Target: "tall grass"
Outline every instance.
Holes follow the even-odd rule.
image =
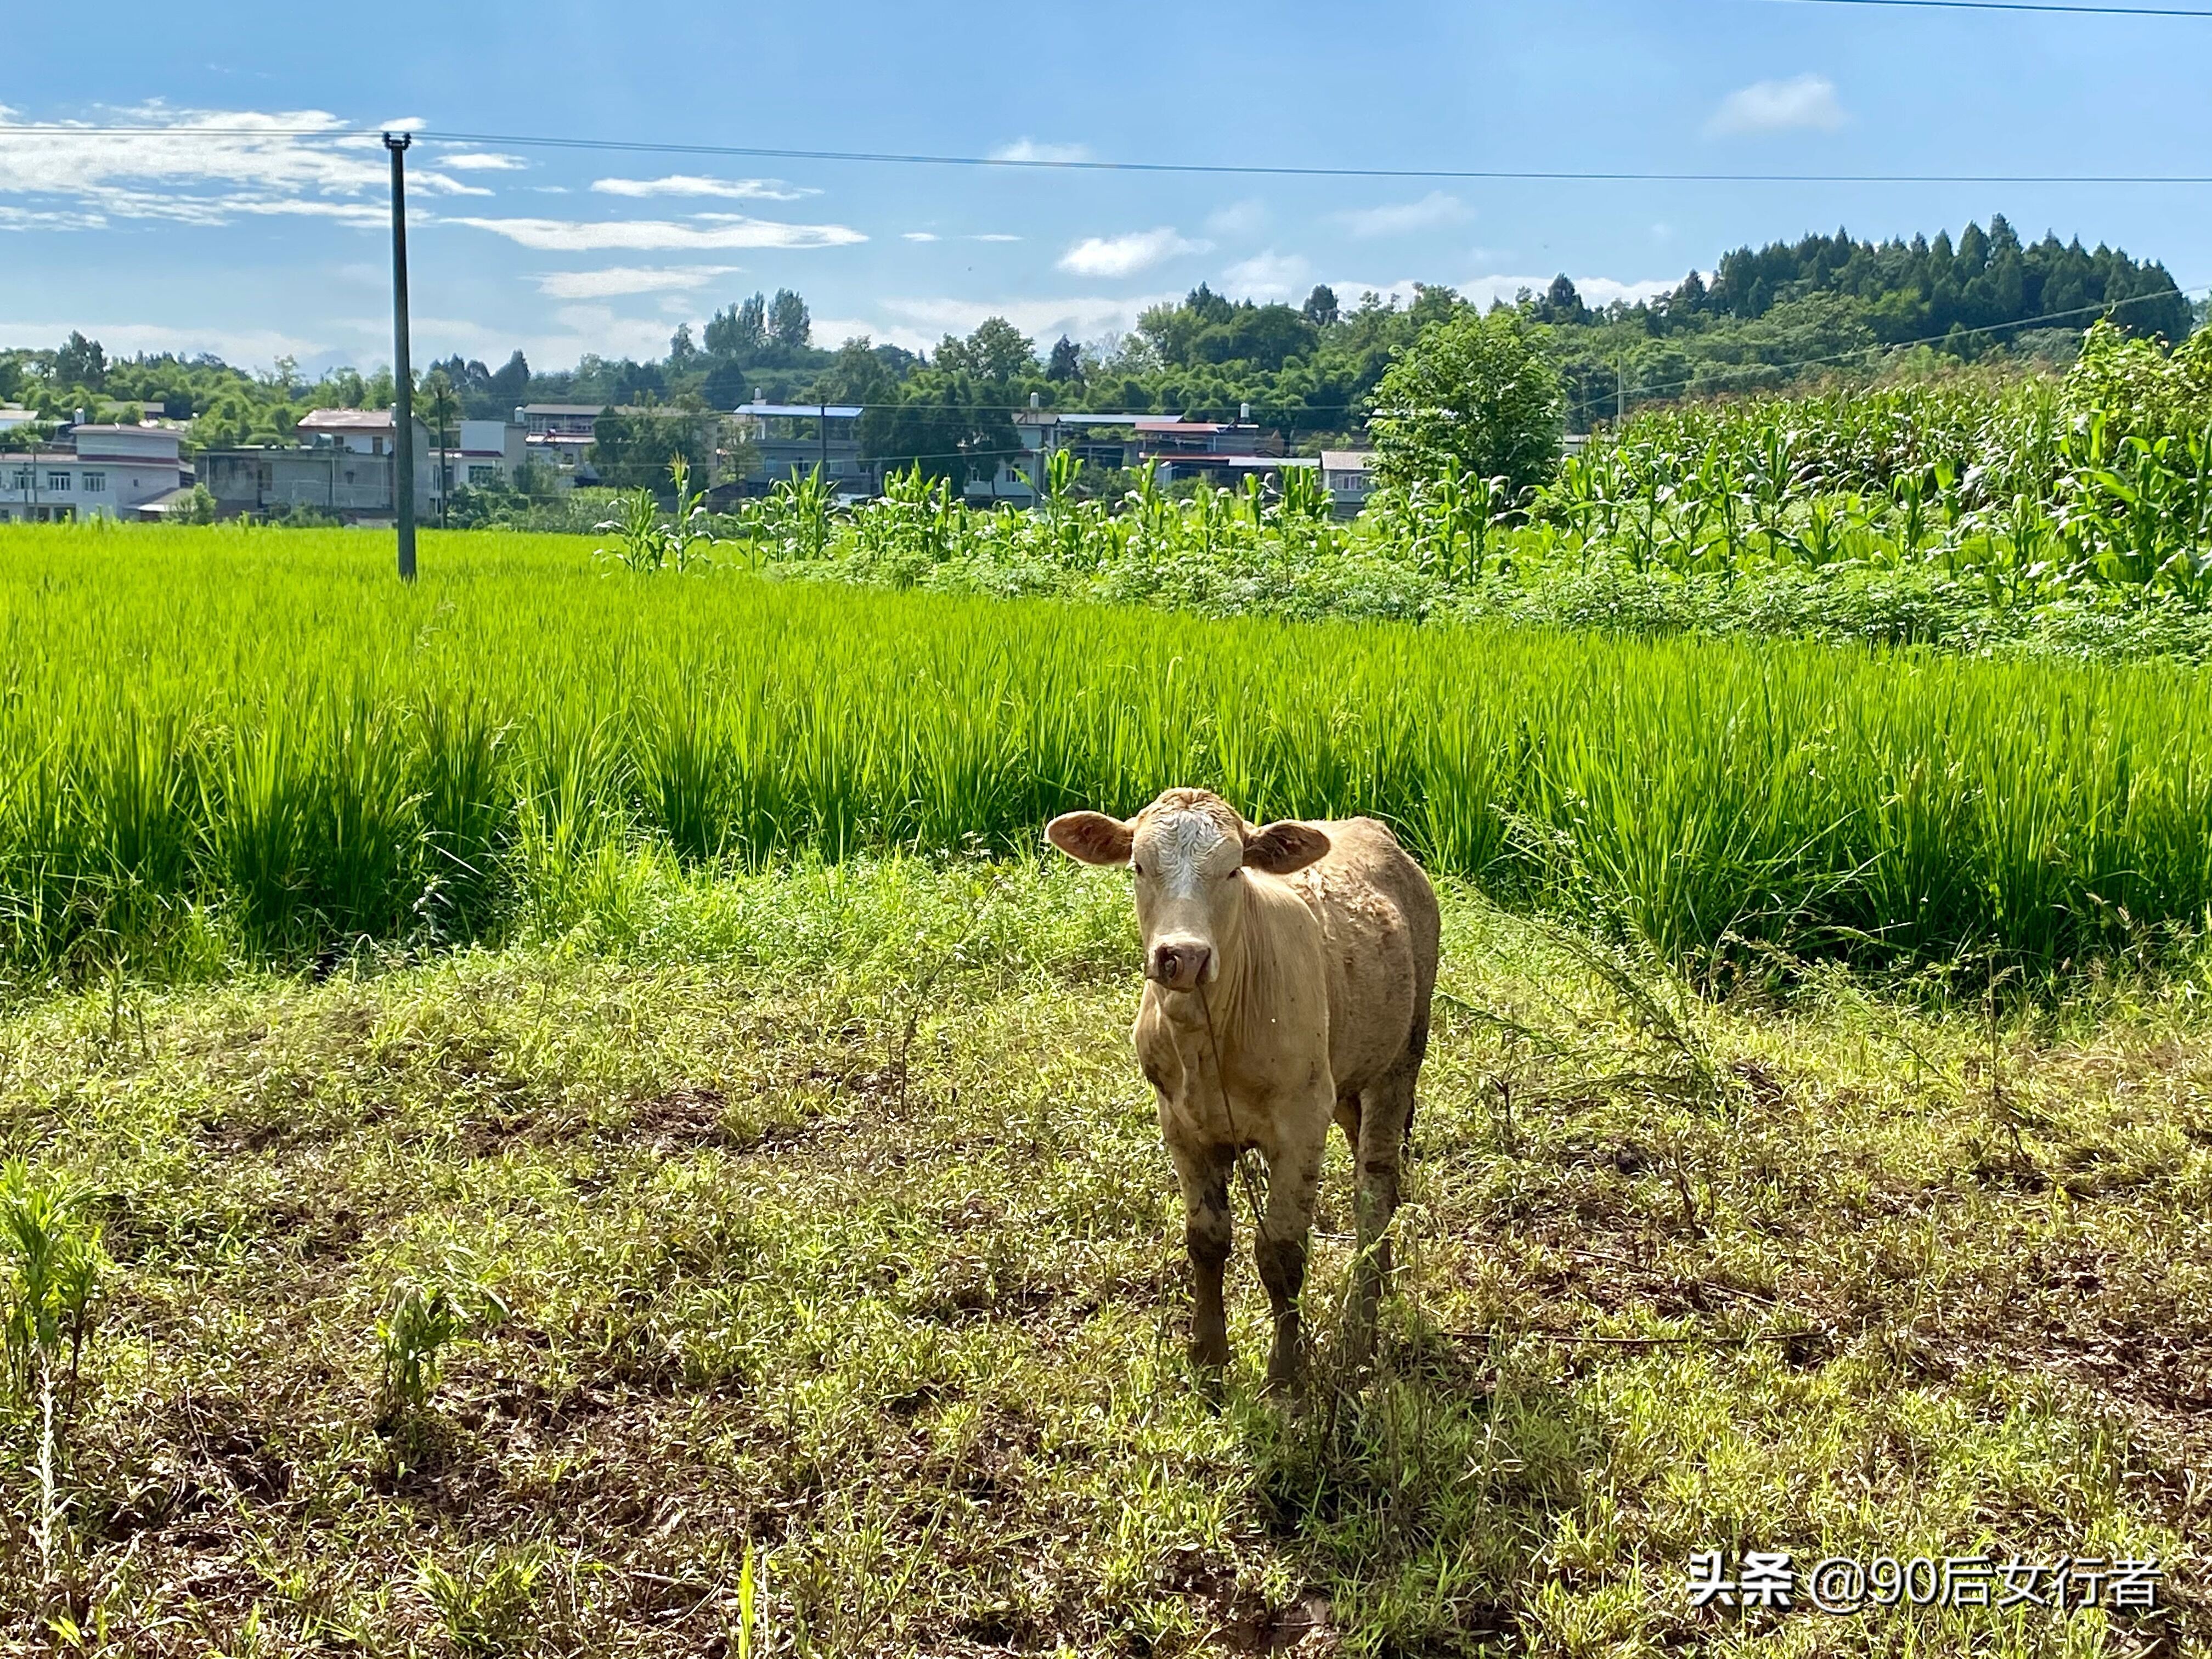
[[[2141,928],[2195,922],[2212,900],[2212,738],[2202,677],[2181,669],[2074,667],[1487,629],[1294,624],[775,584],[738,573],[641,578],[592,564],[587,542],[507,535],[429,536],[415,587],[392,580],[386,541],[361,532],[0,529],[0,955],[21,970],[147,963],[206,939],[281,959],[342,949],[358,938],[456,939],[578,921],[603,888],[609,853],[649,837],[685,860],[757,862],[791,850],[1032,848],[1044,819],[1078,803],[1130,811],[1170,783],[1213,785],[1253,815],[1381,815],[1438,870],[1478,879],[1514,902],[1608,918],[1671,955],[1693,958],[1744,942],[1896,964],[1984,951],[2046,968],[2106,951]]]

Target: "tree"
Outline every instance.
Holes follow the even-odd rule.
[[[590,459],[604,483],[615,488],[665,489],[669,484],[669,462],[680,453],[686,458],[696,479],[710,482],[715,451],[708,421],[697,414],[646,412],[619,414],[609,408],[596,420]]]
[[[789,349],[800,349],[810,344],[811,326],[809,310],[800,295],[791,289],[778,289],[768,310],[768,335],[779,345]]]
[[[1001,316],[987,318],[965,340],[947,335],[939,345],[937,360],[939,368],[1004,384],[1036,369],[1034,343]]]
[[[97,392],[104,387],[107,376],[107,362],[104,350],[99,341],[88,339],[82,332],[73,331],[55,354],[53,380],[62,387],[81,386]]]
[[[1562,272],[1555,277],[1535,307],[1537,316],[1542,321],[1553,324],[1582,324],[1590,320],[1590,313],[1571,279]]]
[[[500,416],[504,418],[527,399],[531,372],[525,354],[518,349],[511,356],[507,364],[490,376],[486,389]]]
[[[1045,377],[1054,383],[1080,380],[1083,372],[1080,349],[1065,333],[1054,343],[1051,349]]]
[[[668,373],[677,374],[689,374],[696,367],[702,355],[694,342],[690,324],[679,324],[671,339],[667,363]]]
[[[1320,328],[1334,325],[1340,319],[1340,307],[1338,298],[1333,289],[1326,285],[1316,285],[1308,296],[1302,309],[1302,313],[1307,321]]]
[[[1517,312],[1502,309],[1486,316],[1464,307],[1423,330],[1412,346],[1397,350],[1376,387],[1370,431],[1377,450],[1376,472],[1384,481],[1401,484],[1434,477],[1444,471],[1485,478],[1504,477],[1514,492],[1547,479],[1557,465],[1561,437],[1561,390],[1559,374],[1547,356],[1546,331]]]
[[[1002,459],[1020,453],[1023,447],[1009,413],[998,398],[1001,388],[977,382],[968,374],[934,368],[916,372],[908,381],[900,402],[871,406],[860,419],[859,434],[864,454],[890,467],[918,466],[927,477],[950,479],[957,493],[969,477],[991,477]]]
[[[766,344],[768,337],[766,301],[758,292],[741,302],[715,313],[706,325],[703,341],[708,354],[742,363],[752,360]]]
[[[850,337],[837,350],[828,370],[817,381],[817,401],[863,404],[895,394],[895,380],[867,336]]]

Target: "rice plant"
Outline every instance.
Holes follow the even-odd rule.
[[[0,531],[0,612],[11,649],[0,728],[0,955],[15,974],[106,975],[119,960],[149,970],[205,933],[249,958],[324,962],[379,939],[423,945],[571,927],[623,907],[624,860],[642,846],[700,865],[889,848],[1027,853],[1046,818],[1076,804],[1131,810],[1170,783],[1217,787],[1253,814],[1382,816],[1440,872],[1479,879],[1507,902],[1602,921],[1692,963],[1753,944],[1901,966],[1988,950],[2051,970],[2198,921],[2212,897],[2212,732],[2200,673],[1480,627],[1316,626],[765,581],[732,569],[680,584],[595,578],[586,543],[489,533],[436,538],[414,588],[387,581],[382,542],[355,532]]]

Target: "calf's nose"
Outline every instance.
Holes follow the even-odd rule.
[[[1149,976],[1165,988],[1183,990],[1193,989],[1202,982],[1212,956],[1209,946],[1192,941],[1174,941],[1156,945],[1151,954]]]

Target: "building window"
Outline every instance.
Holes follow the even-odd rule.
[[[46,489],[51,493],[56,494],[69,493],[70,489],[71,473],[61,471],[49,471],[46,478]]]
[[[34,477],[33,470],[27,468],[18,468],[14,474],[14,489],[21,492],[28,492],[33,489]]]
[[[494,484],[498,481],[500,469],[495,465],[471,465],[468,469],[468,483],[474,488]]]
[[[82,487],[84,493],[105,493],[106,486],[105,472],[88,471],[82,476]]]

